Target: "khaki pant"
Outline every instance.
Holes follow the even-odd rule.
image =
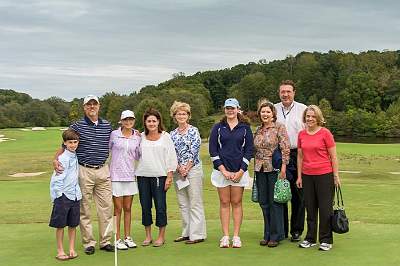
[[[190,238],[190,240],[205,239],[207,238],[206,229],[206,223],[204,211],[203,200],[203,176],[202,165],[198,164],[192,168],[189,172],[187,177],[191,185],[180,190],[178,190],[175,182],[175,187],[177,195],[178,203],[181,211],[182,221],[182,234],[181,236]],[[175,180],[180,177],[177,175],[175,175]]]
[[[93,235],[93,232],[91,220],[91,212],[90,205],[93,198],[96,206],[99,226],[99,244],[101,248],[110,243],[112,232],[110,228],[107,233],[105,231],[108,225],[112,223],[112,193],[109,169],[108,165],[106,165],[99,169],[95,169],[79,166],[79,182],[82,194],[82,198],[80,208],[80,226],[82,241],[84,248],[96,245],[96,241]]]

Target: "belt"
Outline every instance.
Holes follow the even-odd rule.
[[[80,165],[87,168],[98,169],[102,168],[104,165],[105,164],[97,165],[92,165],[83,163],[79,163],[79,165]]]

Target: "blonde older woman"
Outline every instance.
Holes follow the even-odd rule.
[[[333,238],[330,220],[333,212],[333,207],[332,205],[334,193],[334,185],[339,186],[340,182],[338,171],[338,165],[335,142],[333,136],[329,130],[323,126],[324,122],[324,118],[320,109],[314,105],[310,105],[305,110],[303,116],[303,121],[306,125],[306,129],[299,132],[298,140],[298,171],[297,186],[304,189],[305,203],[307,214],[307,234],[304,240],[298,246],[302,248],[309,248],[316,245],[317,231],[317,217],[319,217],[319,240],[320,244],[319,249],[323,251],[328,251],[332,248]]]
[[[202,195],[203,185],[203,177],[202,164],[199,155],[201,140],[199,132],[197,128],[189,124],[189,120],[191,116],[191,112],[190,105],[186,103],[175,101],[171,107],[170,112],[172,118],[179,127],[170,132],[171,138],[174,143],[178,161],[178,167],[174,176],[175,180],[175,187],[182,218],[182,234],[173,241],[178,242],[185,241],[186,244],[194,244],[203,242],[206,237],[206,225]],[[178,181],[188,181],[189,185],[179,189],[177,182]]]

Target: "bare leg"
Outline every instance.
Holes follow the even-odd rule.
[[[156,244],[160,244],[164,243],[165,239],[165,236],[166,226],[162,226],[164,227],[160,227],[159,230],[159,235],[157,239],[154,243]]]
[[[63,242],[64,232],[64,228],[57,228],[56,231],[57,250],[57,255],[58,257],[62,256],[66,256],[65,251],[64,253]]]
[[[117,197],[113,196],[114,208],[114,214],[116,217],[116,236],[117,240],[121,238],[120,235],[120,227],[121,215],[122,211],[123,197]]]
[[[151,229],[151,225],[147,226],[145,226],[145,230],[146,236],[145,241],[151,242],[150,241],[152,240]]]
[[[68,227],[69,245],[69,255],[70,257],[74,257],[78,255],[77,254],[75,250],[75,246],[76,232],[76,227]]]
[[[239,236],[243,215],[242,200],[244,187],[236,187],[232,186],[231,189],[230,199],[232,207],[233,216],[234,232],[234,236]]]
[[[230,211],[231,191],[230,186],[222,188],[218,188],[218,191],[220,203],[220,218],[222,229],[224,236],[229,236],[229,229],[230,215]]]
[[[124,219],[124,238],[130,236],[131,224],[131,208],[132,204],[133,196],[123,196],[123,201]]]

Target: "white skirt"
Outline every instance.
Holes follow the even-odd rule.
[[[127,196],[131,196],[137,194],[138,192],[137,182],[135,181],[113,181],[112,184],[112,195],[116,197]]]
[[[211,182],[215,187],[220,188],[229,186],[233,186],[246,187],[249,185],[250,177],[248,171],[244,172],[244,173],[241,179],[238,183],[233,182],[233,181],[225,179],[225,178],[220,171],[213,169],[211,176]]]

